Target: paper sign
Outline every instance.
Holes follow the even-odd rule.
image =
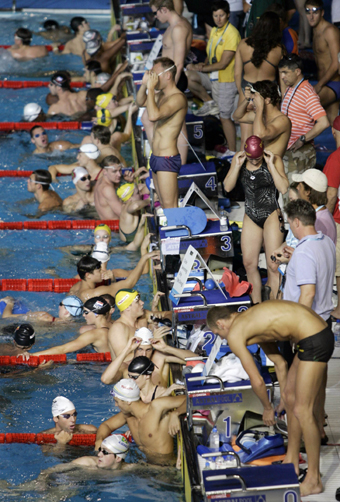
[[[176,278],[172,289],[169,295],[172,302],[177,306],[181,298],[177,298],[173,295],[178,295],[182,294],[188,278],[194,264],[196,258],[199,252],[190,245],[187,250]]]
[[[145,69],[148,70],[152,69],[154,58],[155,60],[158,56],[162,46],[162,40],[163,36],[164,35],[160,34],[155,41],[153,46],[149,54],[149,56],[145,65]]]
[[[220,219],[219,215],[215,210],[210,203],[208,199],[205,195],[195,183],[194,181],[189,188],[185,196],[181,205],[181,207],[185,207],[189,200],[192,194],[195,192],[201,199],[216,217],[216,218]]]
[[[161,249],[164,256],[165,255],[179,255],[180,253],[180,243],[181,239],[179,238],[170,238],[170,237],[162,241]]]
[[[208,376],[211,369],[219,350],[222,343],[222,339],[218,335],[216,339],[216,340],[204,367],[203,372],[203,376]]]

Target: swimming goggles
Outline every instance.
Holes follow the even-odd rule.
[[[88,176],[84,176],[79,179],[79,180],[83,182],[87,180],[91,180],[91,176],[89,174]]]
[[[114,453],[112,453],[105,450],[101,447],[99,447],[98,452],[104,453],[102,454],[105,455],[117,455]]]
[[[61,416],[65,419],[70,419],[68,418],[72,417],[76,418],[78,414],[78,412],[76,411],[72,414],[63,414],[59,415]]]
[[[316,13],[318,11],[323,9],[320,7],[313,7],[307,8],[306,6],[305,11],[308,14],[312,13]]]
[[[175,63],[174,65],[173,65],[169,68],[165,69],[165,70],[158,74],[157,75],[158,77],[166,72],[171,70],[172,69],[176,67]]]
[[[136,376],[137,375],[132,375],[128,374],[128,377],[134,380],[136,380],[140,377],[139,376],[143,375],[154,365],[152,361],[150,361],[149,365],[140,373]],[[154,367],[152,370],[153,371]]]
[[[41,136],[45,136],[47,135],[46,131],[41,132],[43,133],[34,134],[34,137],[37,138]]]

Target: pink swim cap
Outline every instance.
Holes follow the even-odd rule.
[[[262,139],[254,135],[248,138],[245,143],[244,150],[246,154],[247,157],[251,159],[256,159],[262,156],[263,155],[264,147]]]

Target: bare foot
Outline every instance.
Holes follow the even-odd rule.
[[[303,497],[309,495],[321,493],[323,490],[323,486],[320,479],[318,483],[313,480],[310,481],[307,479],[308,475],[308,473],[303,483],[300,484],[300,493],[301,497]]]

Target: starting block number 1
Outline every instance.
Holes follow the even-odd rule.
[[[225,426],[225,434],[226,438],[231,438],[231,416],[229,416],[223,419],[226,425]]]

